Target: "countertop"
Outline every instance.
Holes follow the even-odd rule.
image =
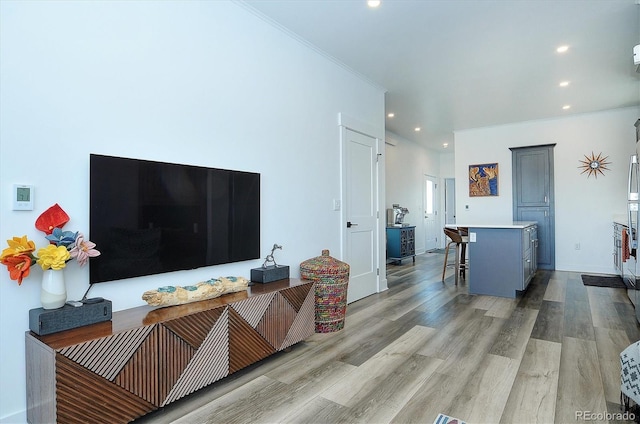
[[[453,228],[461,227],[476,228],[485,228],[508,229],[522,229],[532,225],[537,225],[537,221],[514,221],[510,223],[492,224],[467,224],[463,223],[457,224],[452,224],[446,225],[446,227]]]

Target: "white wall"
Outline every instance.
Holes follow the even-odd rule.
[[[443,153],[440,153],[440,176],[442,179],[451,178],[455,178],[455,157],[453,151],[448,150]]]
[[[438,196],[442,201],[444,193],[444,187],[440,178],[440,157],[439,153],[387,131],[386,135],[387,139],[391,139],[395,145],[386,144],[386,179],[386,208],[391,208],[393,204],[397,204],[408,209],[409,213],[405,216],[405,222],[415,225],[416,242],[415,246],[417,254],[425,252],[424,222],[423,218],[424,202],[424,181],[425,175],[434,176],[438,182],[439,191]]]
[[[457,222],[469,224],[488,224],[512,221],[512,158],[509,148],[557,143],[554,150],[555,232],[556,269],[561,270],[585,272],[614,273],[612,235],[612,219],[614,215],[624,214],[626,206],[626,182],[629,156],[634,153],[635,133],[634,124],[640,114],[640,108],[626,108],[596,113],[579,115],[560,119],[536,121],[456,132],[455,137],[456,201]],[[495,162],[499,163],[499,197],[470,197],[468,193],[468,165]],[[596,154],[602,153],[611,162],[604,176],[586,178],[579,166],[585,155],[590,156],[592,152]],[[579,242],[580,250],[574,248]],[[465,210],[465,205],[469,205],[469,210]]]
[[[275,241],[284,247],[277,254],[278,263],[291,265],[292,276],[299,276],[299,263],[328,249],[338,258],[340,250],[340,212],[332,211],[332,199],[340,198],[340,153],[338,116],[341,112],[384,131],[384,91],[360,79],[232,2],[223,1],[159,2],[30,2],[4,1],[0,3],[0,121],[0,241],[25,234],[42,247],[45,237],[33,227],[38,214],[57,201],[72,218],[65,228],[88,232],[88,154],[96,153],[259,172],[262,176],[262,251],[266,254]],[[0,421],[21,422],[25,420],[24,332],[28,329],[28,310],[39,307],[40,270],[36,269],[20,287],[0,270]],[[93,288],[90,296],[102,296],[113,301],[114,311],[142,305],[141,293],[166,284],[182,285],[224,275],[249,276],[249,269],[261,265],[260,260],[101,284]],[[11,211],[11,188],[14,183],[35,185],[35,210],[23,212]],[[88,286],[88,269],[71,264],[65,272],[70,300],[80,298]]]

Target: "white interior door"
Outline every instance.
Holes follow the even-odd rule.
[[[377,249],[378,231],[377,204],[377,139],[345,128],[343,133],[344,147],[344,201],[346,222],[345,247],[345,260],[350,266],[350,279],[347,299],[349,303],[370,295],[377,292]]]
[[[439,227],[437,209],[437,184],[435,178],[427,175],[425,175],[424,184],[424,215],[425,247],[425,251],[435,250],[437,247],[438,236],[440,232]]]

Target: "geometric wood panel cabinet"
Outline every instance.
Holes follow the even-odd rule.
[[[315,290],[312,282],[292,279],[251,286],[245,291],[206,301],[163,308],[144,306],[114,313],[111,321],[42,336],[26,332],[27,392],[27,418],[30,423],[43,422],[74,423],[113,423],[128,422],[166,405],[307,338],[315,332]]]

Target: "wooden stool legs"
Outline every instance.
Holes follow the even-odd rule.
[[[455,279],[455,283],[457,286],[460,272],[461,272],[460,265],[460,244],[454,241],[450,241],[447,245],[445,249],[445,255],[443,268],[442,279],[443,283],[445,278],[446,269],[448,265],[448,256],[451,245],[455,243],[455,262],[454,267]]]
[[[448,264],[448,255],[451,244],[455,244],[456,251],[455,264],[455,283],[457,286],[459,277],[466,278],[466,269],[468,265],[466,262],[466,245],[467,241],[466,237],[463,237],[461,233],[452,229],[444,227],[445,236],[450,240],[445,249],[445,256],[443,270],[442,281],[444,282],[445,275]],[[461,229],[461,232],[468,233],[468,229]]]

